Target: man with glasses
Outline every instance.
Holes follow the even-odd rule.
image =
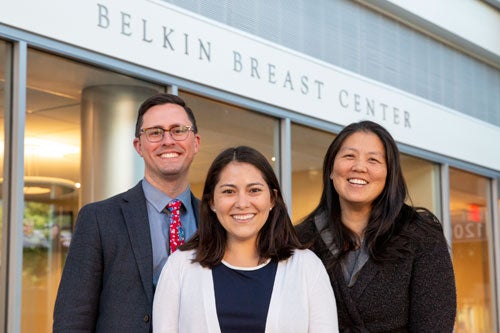
[[[175,250],[171,242],[175,238],[176,244],[188,239],[196,231],[199,202],[190,191],[188,175],[190,166],[199,149],[200,139],[193,113],[180,97],[169,94],[158,94],[144,101],[139,109],[133,145],[146,164],[144,177],[136,186],[125,192],[103,201],[84,206],[80,211],[58,292],[54,312],[53,332],[151,332],[153,293],[161,271],[171,251]],[[175,230],[180,233],[174,235],[169,227],[169,222],[176,221]],[[172,202],[177,202],[176,210],[169,211]]]

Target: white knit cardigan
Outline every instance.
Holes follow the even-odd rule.
[[[308,250],[295,250],[294,254],[287,260],[279,262],[276,274],[266,322],[266,332],[271,333],[324,333],[338,332],[337,312],[334,294],[326,271],[322,263],[314,253]],[[216,309],[214,287],[211,270],[191,261],[194,255],[194,251],[176,251],[168,260],[160,276],[154,298],[153,307],[153,333],[220,333],[220,329]]]

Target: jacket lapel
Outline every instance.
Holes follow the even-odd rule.
[[[339,294],[340,301],[344,303],[346,315],[353,326],[358,327],[362,333],[363,332],[364,322],[358,310],[357,305],[364,291],[379,271],[379,266],[369,259],[364,265],[354,285],[350,289],[346,284],[340,263],[336,265],[333,271],[333,278],[331,280],[334,291]],[[328,256],[335,256],[337,250],[332,241],[332,236],[327,226],[327,221],[326,212],[322,212],[321,214],[316,215],[314,219],[316,230],[320,236],[323,242],[323,248],[327,250]],[[330,247],[326,245],[330,243]]]
[[[363,293],[367,286],[369,286],[372,279],[376,276],[379,271],[379,266],[372,261],[374,260],[369,259],[362,268],[360,273],[356,282],[350,289],[351,296],[357,301],[361,298]]]
[[[347,323],[343,323],[349,327],[355,326],[356,327],[363,327],[364,325],[363,320],[357,308],[355,298],[351,294],[351,289],[347,287],[344,278],[340,265],[336,265],[334,269],[332,283],[333,289],[335,290],[337,301],[343,303],[343,307],[340,307],[343,313],[339,313],[339,317],[341,315],[345,316],[343,320],[347,320]]]
[[[135,187],[124,193],[121,205],[131,245],[144,289],[149,300],[153,301],[153,267],[152,248],[150,230],[145,196],[142,187],[142,182],[139,182]]]
[[[200,204],[200,200],[194,196],[194,195],[191,191],[191,204],[195,218],[196,226],[198,229],[199,214]]]

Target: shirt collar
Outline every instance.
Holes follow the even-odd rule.
[[[170,201],[176,198],[172,198],[167,195],[152,185],[143,177],[142,185],[146,199],[158,212],[162,212],[163,210]],[[189,185],[179,196],[175,197],[180,200],[184,207],[191,207],[191,193]]]

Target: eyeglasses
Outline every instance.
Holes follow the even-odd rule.
[[[175,126],[169,129],[164,129],[160,127],[154,127],[142,129],[140,130],[140,134],[145,133],[146,137],[149,142],[154,143],[162,141],[164,138],[165,132],[168,132],[171,138],[176,141],[181,141],[186,140],[188,136],[190,131],[194,131],[193,126],[186,126],[183,125],[179,126]]]

